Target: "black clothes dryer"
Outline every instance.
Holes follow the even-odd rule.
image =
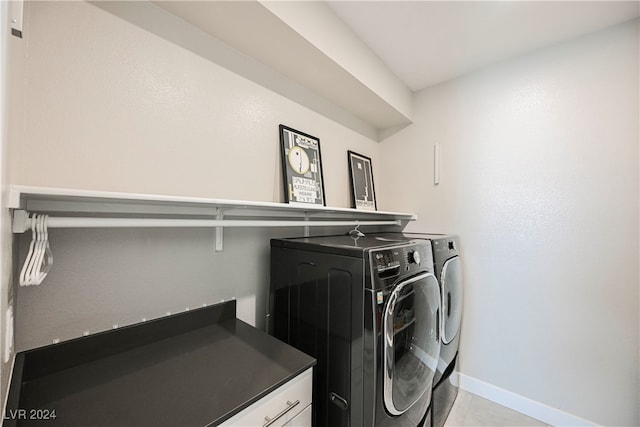
[[[459,248],[459,238],[454,235],[424,234],[415,233],[402,233],[403,238],[409,238],[426,239],[431,241],[433,252],[435,273],[440,285],[442,311],[441,328],[441,348],[438,366],[435,376],[432,403],[432,427],[439,427],[443,426],[457,396],[458,388],[452,381],[451,375],[455,369],[458,356],[463,303],[463,290],[462,269]],[[392,239],[394,234],[389,235]]]
[[[349,236],[340,236],[271,240],[270,328],[275,336],[317,359],[314,377],[313,414],[315,427],[365,426],[370,427],[412,427],[430,424],[429,411],[433,382],[440,350],[440,297],[438,283],[433,272],[431,242],[405,238],[398,234],[391,238],[372,235],[356,239]]]

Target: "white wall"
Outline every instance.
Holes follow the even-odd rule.
[[[638,20],[506,62],[416,94],[413,124],[381,144],[381,178],[376,180],[383,208],[417,212],[419,220],[409,225],[410,230],[454,232],[461,236],[466,290],[459,373],[601,425],[638,425],[639,382],[638,369],[639,306],[638,245],[639,143]],[[433,186],[433,144],[441,144],[441,184]]]
[[[14,105],[21,110],[24,134],[11,141],[11,184],[15,184],[266,201],[283,201],[278,124],[282,123],[320,138],[328,206],[348,207],[350,203],[346,151],[350,149],[377,159],[380,144],[221,67],[217,63],[84,2],[27,2],[25,14],[25,73],[15,84],[24,86],[24,99]],[[213,235],[208,231],[124,231],[54,230],[50,236],[55,265],[42,286],[17,288],[17,350],[22,350],[82,335],[85,330],[94,332],[155,317],[236,296],[241,319],[263,326],[269,280],[269,237],[304,233],[302,229],[285,230],[225,230],[225,252],[213,255]],[[23,259],[29,236],[18,237],[18,265]],[[178,18],[165,22],[169,30],[188,30]],[[188,36],[205,46],[208,36],[197,31]]]
[[[0,135],[2,146],[7,139],[7,130],[5,108],[7,96],[6,83],[7,42],[9,29],[8,26],[8,3],[2,2],[0,5],[0,52],[2,52],[0,60]],[[6,391],[5,393],[5,378],[9,373],[4,364],[5,340],[5,333],[6,323],[3,315],[6,302],[4,286],[0,285],[0,357],[2,357],[0,364],[0,410],[4,412]],[[0,278],[4,279],[8,272],[0,269]],[[3,208],[0,212],[0,218],[9,215]],[[4,254],[0,245],[0,261]],[[4,156],[0,156],[0,165],[5,158]]]
[[[210,61],[84,2],[30,2],[27,6],[28,42],[24,141],[12,146],[11,183],[22,184],[269,201],[283,201],[281,178],[278,124],[283,123],[320,138],[325,176],[328,206],[349,206],[346,148],[359,150],[377,159],[378,145],[371,140],[229,71]]]
[[[10,306],[13,311],[13,299],[14,293],[11,285],[12,275],[12,234],[10,230],[10,216],[7,207],[8,171],[8,155],[7,151],[11,132],[15,127],[9,107],[12,89],[9,84],[10,76],[15,75],[15,71],[20,64],[11,62],[20,44],[20,40],[11,36],[9,9],[9,2],[0,2],[0,409],[4,413],[6,392],[10,378],[10,373],[13,361],[13,318],[7,319],[7,311]]]
[[[6,82],[7,42],[9,29],[8,24],[8,3],[2,2],[0,5],[0,52],[2,52],[0,60],[0,139],[3,146],[7,138],[8,133],[5,114],[7,97]],[[5,343],[5,333],[6,323],[2,314],[4,313],[5,297],[4,286],[0,285],[0,357],[2,357],[0,364],[0,409],[4,414],[5,400],[5,378],[9,372],[5,367],[4,361]],[[0,278],[4,279],[8,272],[0,269]],[[3,208],[0,212],[0,218],[9,215]],[[0,260],[2,260],[4,253],[0,245]],[[6,157],[0,155],[0,165]]]

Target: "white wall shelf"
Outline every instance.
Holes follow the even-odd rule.
[[[35,210],[50,212],[85,213],[106,214],[110,213],[155,214],[168,214],[172,213],[190,215],[217,213],[220,209],[225,215],[238,216],[251,216],[269,218],[311,217],[321,219],[386,220],[409,222],[417,219],[416,214],[381,211],[367,211],[354,209],[280,203],[163,195],[112,192],[61,188],[10,185],[8,208],[14,209]]]
[[[215,199],[192,197],[112,192],[12,185],[10,189],[8,207],[14,210],[13,233],[21,233],[30,229],[29,211],[49,215],[48,228],[114,228],[137,227],[210,227],[216,229],[216,251],[222,250],[222,227],[304,227],[306,236],[310,227],[369,226],[392,226],[403,228],[408,222],[416,219],[416,214],[378,211],[365,211],[347,208],[332,208],[309,205],[297,205],[281,203]]]

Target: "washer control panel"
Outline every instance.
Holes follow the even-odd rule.
[[[372,278],[374,282],[378,281],[382,284],[401,275],[407,275],[418,271],[425,270],[433,272],[433,261],[431,249],[431,245],[429,241],[420,241],[398,246],[375,249],[370,250],[370,261]]]
[[[421,258],[420,252],[417,250],[410,250],[407,255],[407,259],[409,263],[420,264]]]
[[[398,249],[390,249],[386,250],[380,250],[372,251],[371,255],[372,261],[372,265],[374,266],[374,270],[378,272],[378,275],[386,274],[388,272],[399,269],[401,262],[400,263],[401,258],[400,253]]]

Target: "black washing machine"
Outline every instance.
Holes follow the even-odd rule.
[[[442,311],[441,328],[441,348],[438,366],[434,379],[434,385],[432,405],[432,427],[438,427],[443,426],[457,396],[458,388],[452,381],[451,375],[455,369],[458,356],[463,303],[463,291],[462,268],[459,249],[459,240],[457,236],[451,235],[404,233],[403,238],[415,238],[431,240],[434,260],[434,271],[440,285]]]
[[[431,245],[429,241],[409,239],[397,234],[391,238],[373,235],[358,238],[339,236],[290,239],[275,239],[271,241],[270,329],[273,335],[317,359],[314,373],[313,418],[315,427],[365,426],[370,427],[412,427],[431,424],[429,412],[434,377],[436,373],[440,349],[440,318],[441,302],[438,283],[433,270]]]

